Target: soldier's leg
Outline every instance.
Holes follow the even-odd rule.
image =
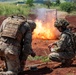
[[[50,53],[48,56],[50,60],[58,62],[62,62],[61,61],[59,53]]]
[[[24,53],[23,52],[23,56],[20,64],[21,68],[19,69],[22,71],[24,71],[25,65],[26,65],[26,61],[28,57],[28,54]]]
[[[60,61],[64,59],[68,60],[66,59],[72,59],[74,55],[71,53],[61,52],[57,52],[59,53],[53,52],[55,53],[50,53],[48,57],[50,58],[48,59],[55,60],[54,58],[58,59]]]
[[[64,52],[60,52],[58,53],[50,53],[48,57],[50,58],[48,59],[58,62],[62,62],[60,63],[65,64],[66,62],[69,64],[73,63],[72,62],[71,59],[73,58],[73,54]],[[68,62],[68,61],[69,61],[70,62]]]
[[[8,48],[6,48],[6,50],[5,50],[5,58],[6,58],[6,63],[7,63],[8,71],[11,71],[12,73],[15,73],[15,75],[17,75],[19,71],[19,68],[20,68],[20,61],[19,60],[18,48],[14,46],[11,45]],[[14,74],[13,75],[14,75]]]

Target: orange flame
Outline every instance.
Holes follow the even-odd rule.
[[[56,39],[57,37],[55,33],[56,33],[56,28],[54,26],[55,19],[51,19],[53,20],[50,22],[46,21],[48,22],[44,22],[42,21],[37,19],[35,22],[37,26],[36,27],[36,28],[33,33],[33,38],[44,39]]]

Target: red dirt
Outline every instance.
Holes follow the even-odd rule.
[[[73,64],[71,66],[67,67],[62,67],[58,66],[61,64],[56,62],[51,62],[51,61],[45,64],[38,67],[38,70],[34,71],[29,70],[31,69],[26,69],[26,67],[24,73],[23,71],[24,74],[25,75],[76,75],[76,60],[74,60]],[[37,56],[48,56],[48,55],[50,52],[48,48],[48,44],[49,44],[55,41],[56,40],[47,40],[33,39],[32,44],[34,52],[35,51]],[[75,27],[76,27],[76,16],[66,16],[66,18],[70,23],[72,25]],[[40,64],[43,62],[41,60],[37,60],[29,61],[27,59],[26,66],[29,65],[36,64]],[[0,20],[1,21],[0,24],[4,18],[1,17]],[[23,74],[19,74],[22,75],[23,75]]]

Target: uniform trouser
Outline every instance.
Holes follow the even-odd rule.
[[[21,61],[21,70],[23,71],[25,67],[26,63],[26,61],[29,55],[32,55],[30,54],[34,52],[33,51],[30,47],[31,47],[30,44],[26,43],[23,48],[20,54],[22,54],[19,56],[22,56]]]
[[[18,52],[19,48],[20,47],[17,47],[11,44],[8,44],[0,40],[0,56],[5,57],[6,62],[7,66],[7,70],[10,71],[17,73],[18,73],[19,68],[20,68],[19,55],[19,50]]]
[[[26,61],[29,55],[28,54],[24,54],[26,55],[23,55],[23,57],[21,61],[20,62],[20,71],[24,71],[26,63]]]
[[[50,58],[48,59],[58,62],[62,62],[64,60],[68,60],[73,58],[74,57],[74,53],[61,52],[52,52],[54,53],[50,53],[48,57]]]

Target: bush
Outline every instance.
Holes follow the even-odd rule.
[[[56,5],[60,5],[60,0],[56,0]]]
[[[73,10],[76,11],[76,3],[73,3]]]
[[[31,7],[32,5],[33,7],[33,0],[27,0],[26,3],[27,4]]]
[[[14,14],[14,15],[18,14],[22,14],[28,16],[29,13],[30,15],[29,9],[30,11],[30,7],[28,7],[25,5],[18,5],[18,6],[14,4],[9,4],[7,3],[3,4],[5,3],[0,3],[0,15],[6,15],[6,16]]]
[[[69,13],[74,10],[73,7],[74,7],[73,3],[65,2],[67,3],[64,3],[60,4],[60,6],[61,10],[65,11]]]

